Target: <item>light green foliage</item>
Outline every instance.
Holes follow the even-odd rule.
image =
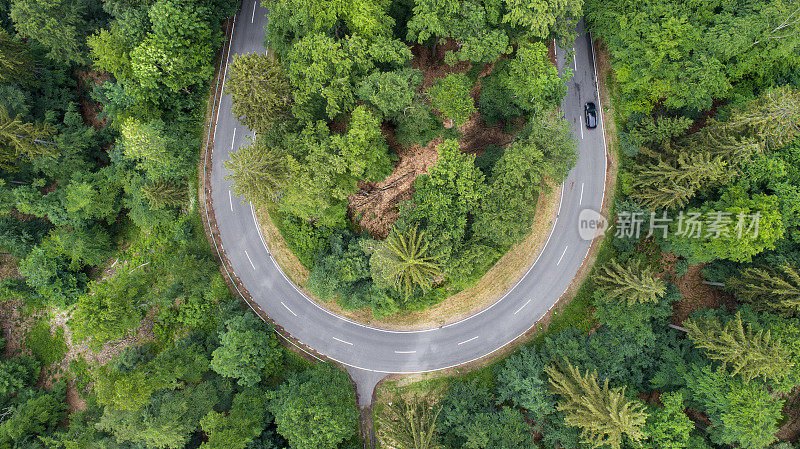
[[[772,149],[778,149],[791,142],[795,137],[800,136],[800,89],[795,89],[788,86],[783,86],[768,91],[756,99],[751,100],[740,109],[735,111],[727,121],[710,125],[721,132],[731,132],[754,136],[761,140],[766,146]]]
[[[221,375],[238,379],[239,386],[253,386],[262,380],[278,374],[283,357],[283,351],[270,327],[251,314],[246,314],[229,319],[225,324],[225,331],[220,334],[220,346],[214,350],[210,366]]]
[[[758,382],[746,383],[737,377],[732,377],[723,369],[714,370],[711,365],[686,373],[685,380],[694,400],[703,405],[712,423],[709,433],[714,443],[736,445],[744,449],[760,449],[766,447],[774,441],[778,420],[781,416],[783,400],[773,396]]]
[[[230,155],[230,159],[224,162],[227,169],[232,172],[225,178],[233,182],[233,190],[236,195],[243,196],[245,200],[254,204],[261,205],[277,201],[280,197],[283,188],[289,177],[285,154],[280,146],[272,145],[259,134],[247,145],[240,147],[238,151]]]
[[[134,275],[124,269],[115,276],[114,282],[98,282],[92,284],[89,292],[79,298],[71,323],[71,328],[75,337],[79,341],[91,338],[96,348],[107,341],[124,336],[129,329],[138,325],[143,316],[145,311],[142,306],[142,299],[149,286],[147,279],[140,276]]]
[[[199,447],[203,449],[245,449],[260,435],[266,426],[267,412],[266,408],[267,398],[263,391],[256,388],[248,388],[236,394],[229,412],[225,414],[212,411],[200,420],[201,427],[209,439]]]
[[[310,34],[299,41],[293,46],[288,57],[287,75],[294,89],[294,104],[292,110],[297,118],[305,120],[327,117],[331,119],[351,111],[356,105],[355,89],[364,78],[374,71],[377,64],[392,67],[400,67],[412,58],[410,51],[402,42],[390,40],[382,42],[370,43],[356,35],[338,41],[324,34]]]
[[[649,438],[645,446],[654,449],[684,449],[689,448],[690,433],[695,427],[694,423],[684,412],[685,407],[682,394],[678,392],[662,394],[659,399],[663,404],[663,408],[657,408],[651,412],[644,429]]]
[[[473,227],[476,236],[502,246],[514,244],[528,234],[533,220],[539,193],[548,188],[545,183],[561,184],[576,161],[575,142],[568,123],[561,116],[551,116],[544,120],[532,121],[503,152],[493,169],[485,199],[478,205],[480,213],[476,217]]]
[[[647,266],[643,267],[639,261],[630,262],[625,266],[620,265],[616,260],[611,260],[608,264],[600,268],[595,281],[599,289],[607,298],[615,299],[625,302],[630,306],[648,302],[655,303],[666,293],[666,283],[655,275],[651,267]]]
[[[740,299],[750,302],[757,308],[766,309],[793,314],[800,313],[800,272],[793,266],[787,263],[777,268],[761,267],[746,268],[737,275],[727,281],[727,287]]]
[[[473,99],[470,94],[472,84],[469,78],[463,74],[450,74],[445,77],[437,80],[427,91],[433,107],[441,113],[443,117],[452,121],[454,127],[458,128],[465,124],[469,118],[476,110]]]
[[[635,112],[648,114],[656,103],[673,110],[686,107],[692,110],[707,110],[714,99],[729,96],[734,83],[747,79],[754,79],[766,83],[782,71],[800,65],[800,34],[796,32],[799,25],[794,12],[800,9],[800,3],[794,0],[718,3],[695,3],[647,0],[634,4],[624,1],[586,3],[586,17],[595,34],[602,38],[610,52],[619,91],[618,112],[624,121]]]
[[[209,412],[218,401],[218,393],[211,382],[205,382],[198,385],[188,386],[182,389],[164,391],[154,396],[149,405],[135,410],[122,410],[106,407],[97,427],[102,430],[112,432],[119,442],[127,442],[153,447],[172,449],[179,449],[184,447],[198,425],[199,420]]]
[[[347,196],[356,191],[358,181],[365,179],[375,181],[382,179],[391,171],[391,161],[388,154],[388,147],[380,131],[380,118],[361,105],[352,113],[349,130],[343,135],[330,135],[327,127],[323,121],[304,128],[300,133],[287,136],[284,146],[289,153],[287,164],[291,176],[284,195],[280,202],[281,210],[304,219],[315,221],[317,226],[342,227],[345,219]]]
[[[704,349],[709,359],[721,361],[723,365],[731,368],[733,375],[738,374],[747,382],[760,377],[764,379],[781,380],[792,367],[788,353],[780,340],[772,340],[770,331],[756,330],[749,324],[745,328],[741,315],[737,313],[735,317],[723,325],[717,318],[700,319],[700,318],[687,320],[684,325],[688,331],[688,337],[699,347]]]
[[[643,428],[648,416],[642,403],[637,400],[628,399],[625,394],[626,387],[610,389],[608,378],[602,386],[598,382],[596,372],[582,374],[579,369],[566,361],[564,365],[551,365],[545,368],[554,393],[559,394],[561,398],[558,404],[558,409],[566,413],[565,421],[568,425],[581,428],[583,441],[593,447],[609,446],[613,449],[620,449],[624,436],[635,443],[646,438]]]
[[[395,229],[390,236],[378,245],[370,260],[370,264],[375,282],[379,286],[390,285],[403,294],[407,301],[416,286],[426,292],[442,275],[441,268],[436,259],[430,255],[429,245],[424,232],[417,233],[417,228],[405,231]]]
[[[341,442],[351,438],[358,430],[358,413],[352,388],[346,374],[330,364],[319,363],[311,369],[299,374],[291,374],[277,390],[269,394],[270,400],[268,409],[274,416],[278,432],[296,449],[335,449]]]
[[[151,209],[158,210],[169,207],[175,207],[183,205],[186,201],[188,197],[186,186],[171,181],[161,180],[147,184],[142,187],[143,196],[148,200]]]
[[[174,92],[208,81],[212,76],[214,68],[210,63],[213,58],[214,49],[220,40],[220,33],[212,30],[207,20],[209,12],[207,8],[189,0],[157,0],[149,10],[148,14],[152,25],[152,30],[143,41],[130,52],[132,72],[136,80],[146,89],[158,89],[163,86]]]
[[[269,129],[276,120],[280,120],[289,112],[291,105],[291,88],[281,65],[267,55],[255,53],[250,53],[243,55],[235,55],[229,67],[229,73],[226,79],[226,91],[231,97],[233,114],[237,116],[240,122],[256,133],[261,133]]]
[[[81,63],[86,62],[84,38],[86,31],[86,2],[63,0],[14,0],[11,4],[10,15],[18,32],[25,36],[33,38],[49,49],[48,58],[67,63],[72,62]]]
[[[575,23],[583,17],[583,0],[560,0],[556,1],[536,0],[504,0],[506,12],[502,19],[503,23],[509,23],[513,26],[523,27],[531,36],[542,40],[557,39],[562,42],[568,42],[574,34],[573,28]]]
[[[715,221],[713,213],[726,214],[709,233],[709,227],[697,238],[690,232],[678,235],[676,221],[667,242],[669,249],[687,257],[691,264],[709,262],[718,259],[726,259],[738,262],[748,262],[756,255],[766,250],[775,248],[775,244],[784,234],[784,223],[778,207],[778,199],[775,195],[755,194],[751,196],[741,187],[735,185],[725,190],[718,202],[706,203],[700,211],[692,210],[688,212],[711,212],[711,222]],[[751,224],[755,215],[759,215],[757,234]],[[716,229],[721,229],[718,236]]]
[[[660,159],[658,163],[645,165],[635,172],[631,186],[631,197],[638,199],[644,205],[651,209],[674,208],[684,207],[700,188],[707,188],[721,182],[728,173],[727,164],[720,156],[714,156],[708,153],[685,154],[681,153],[677,160],[676,165]]]
[[[555,105],[559,105],[567,92],[566,81],[572,77],[572,71],[566,68],[560,77],[557,69],[549,59],[547,46],[540,42],[534,43],[524,43],[519,46],[513,59],[503,62],[497,70],[496,75],[502,88],[508,93],[509,100],[524,111],[538,113]]]
[[[50,324],[47,320],[43,320],[35,323],[29,330],[25,340],[25,346],[30,349],[32,353],[43,366],[48,366],[61,361],[64,357],[67,351],[67,347],[64,338],[64,328],[60,326],[56,327],[55,334],[51,333]]]
[[[164,390],[172,390],[188,384],[197,384],[209,369],[209,360],[203,348],[184,341],[179,341],[176,345],[160,353],[150,360],[146,361],[139,360],[141,349],[132,349],[130,353],[124,353],[111,364],[100,369],[95,388],[99,402],[107,408],[119,411],[134,411],[150,403],[155,393]]]
[[[442,408],[436,406],[432,406],[428,400],[414,396],[409,400],[399,397],[395,398],[384,411],[380,423],[381,427],[379,437],[382,444],[400,449],[440,449],[444,448],[437,442],[435,434],[437,418]]]
[[[417,95],[416,88],[421,81],[421,71],[414,69],[401,69],[390,72],[375,72],[366,77],[360,84],[356,93],[361,100],[371,103],[380,110],[385,117],[394,117],[407,114],[407,110],[411,107]]]
[[[168,128],[162,120],[154,120],[147,122],[137,119],[129,118],[121,126],[121,136],[119,143],[123,150],[125,157],[138,162],[137,167],[146,172],[152,180],[171,179],[183,175],[188,168],[189,162],[184,155],[185,146],[192,146],[199,141],[193,136],[181,135],[181,130],[173,126]]]
[[[387,12],[390,2],[383,0],[279,0],[271,3],[268,16],[266,41],[280,59],[284,59],[294,43],[309,34],[320,33],[342,38],[348,32],[361,36],[372,42],[389,37],[395,21]]]
[[[414,211],[407,211],[409,221],[420,223],[421,228],[429,236],[432,253],[444,266],[463,244],[470,216],[478,210],[481,202],[486,197],[486,187],[483,174],[473,163],[473,157],[461,154],[457,140],[446,140],[439,148],[439,158],[436,166],[429,169],[428,174],[418,177],[415,183],[415,191],[413,195]]]

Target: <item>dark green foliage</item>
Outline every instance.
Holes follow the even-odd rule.
[[[449,391],[442,403],[439,418],[439,427],[442,440],[447,447],[519,449],[530,448],[533,444],[532,434],[520,411],[511,407],[495,405],[496,400],[487,389],[464,383],[456,383]]]
[[[269,394],[270,401],[268,407],[269,411],[274,415],[278,432],[296,449],[334,449],[342,442],[349,439],[358,431],[358,412],[355,405],[355,397],[346,373],[327,363],[318,363],[315,367],[300,374],[291,374],[277,390]]]
[[[479,101],[479,109],[483,118],[487,125],[492,126],[498,123],[510,121],[523,114],[523,110],[519,108],[511,98],[511,93],[504,89],[501,78],[494,76],[487,76],[482,81],[482,86]]]
[[[373,282],[370,267],[370,256],[378,245],[373,239],[354,235],[348,231],[340,231],[330,237],[324,252],[320,254],[313,266],[309,279],[309,287],[314,294],[326,301],[336,300],[344,307],[350,309],[370,307],[375,315],[380,316],[395,313],[400,306],[387,290],[378,286]]]
[[[264,323],[252,314],[247,314],[229,319],[225,324],[225,331],[220,334],[220,346],[214,350],[211,362],[211,368],[221,375],[238,379],[238,384],[242,386],[252,386],[264,379],[274,376],[279,372],[283,356],[283,350],[278,344],[276,336],[271,327]]]
[[[38,322],[33,325],[26,336],[25,344],[31,351],[42,366],[48,366],[61,361],[64,357],[67,351],[67,347],[64,340],[64,328],[60,326],[56,328],[55,333],[51,332],[50,323],[44,320]]]
[[[432,140],[446,131],[443,127],[441,121],[432,114],[429,107],[423,102],[416,100],[401,114],[398,114],[394,120],[397,125],[396,132],[396,136],[401,145],[406,146],[416,145],[425,146]]]

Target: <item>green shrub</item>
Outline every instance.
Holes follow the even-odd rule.
[[[54,334],[51,333],[49,321],[38,321],[32,326],[27,335],[25,344],[31,351],[34,356],[44,367],[60,361],[63,359],[68,349],[64,339],[64,331],[63,327],[59,326]]]

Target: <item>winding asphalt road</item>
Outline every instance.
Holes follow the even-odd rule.
[[[591,242],[581,239],[578,233],[579,212],[584,209],[600,210],[604,195],[606,156],[601,120],[597,129],[587,130],[583,125],[583,103],[593,101],[598,105],[593,54],[590,41],[579,23],[580,36],[575,44],[573,57],[560,48],[556,53],[560,69],[569,64],[575,73],[562,107],[573,126],[580,154],[578,161],[565,181],[559,211],[546,245],[525,276],[506,295],[489,307],[463,320],[437,328],[412,331],[397,331],[380,329],[353,322],[327,311],[302,294],[284,275],[273,259],[259,231],[252,206],[231,193],[231,182],[224,179],[228,172],[223,163],[231,153],[247,143],[251,133],[231,114],[231,99],[227,94],[222,96],[216,122],[212,129],[214,145],[212,157],[211,185],[214,213],[221,238],[214,241],[219,251],[224,251],[234,271],[252,298],[282,329],[307,347],[346,366],[359,387],[359,402],[363,405],[369,404],[373,385],[388,373],[413,373],[437,370],[455,366],[480,358],[512,342],[528,330],[553,306],[566,290],[587,256]],[[234,55],[264,51],[264,29],[267,9],[260,6],[260,0],[243,0],[242,9],[234,20],[230,50],[223,56],[228,62]]]

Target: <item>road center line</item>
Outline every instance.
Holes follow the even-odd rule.
[[[565,255],[568,248],[568,245],[564,250],[556,265],[558,266],[561,262],[564,256]]]
[[[246,250],[244,250],[244,252],[248,259],[251,265],[254,270],[256,269],[255,265],[254,265],[252,260]]]
[[[281,303],[290,313],[296,317],[297,317],[297,314],[290,309],[285,303],[281,301]]]
[[[479,338],[479,336],[476,336],[472,338],[458,343],[458,345],[461,345],[475,340]]]
[[[518,314],[521,311],[531,302],[531,299],[530,299],[518,309],[514,312],[514,315]]]
[[[348,345],[353,346],[353,343],[348,342],[340,339],[336,337],[330,337],[333,339],[340,342]]]
[[[401,351],[395,350],[394,353],[399,354],[413,354],[417,352],[418,351],[413,350],[409,351]]]
[[[573,49],[573,59],[575,71],[577,72],[577,67],[576,52],[574,46]]]
[[[582,115],[579,115],[580,125],[580,131],[582,141],[584,137],[584,130],[583,132],[584,125],[582,119]]]
[[[254,18],[257,5],[259,0],[255,0],[254,2],[253,11],[251,19],[251,23],[254,23]]]
[[[231,150],[233,150],[235,142],[236,132],[237,129],[235,127],[233,130],[233,134],[231,146]]]
[[[584,189],[584,183],[581,184],[581,189],[579,201],[579,205],[582,205],[582,201]]]
[[[233,211],[232,199],[232,195],[230,189],[229,192],[229,196],[230,210]]]

